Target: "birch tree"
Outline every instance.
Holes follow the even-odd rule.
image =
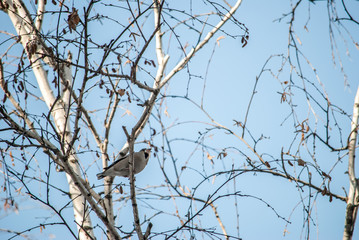
[[[101,45],[91,39],[88,29],[91,22],[109,18],[95,13],[92,9],[101,2],[92,0],[81,8],[72,7],[63,1],[51,1],[55,6],[48,8],[51,3],[42,0],[26,4],[21,1],[9,1],[1,1],[1,10],[10,18],[17,35],[9,35],[14,44],[9,46],[9,51],[19,43],[24,49],[23,54],[15,58],[19,68],[11,73],[11,62],[1,61],[1,84],[4,94],[1,110],[1,119],[4,125],[3,131],[12,131],[13,135],[1,141],[7,145],[2,152],[5,169],[6,182],[11,182],[11,178],[15,178],[23,185],[18,188],[19,193],[23,191],[32,198],[52,208],[74,237],[80,239],[95,239],[90,211],[93,211],[106,227],[106,235],[111,239],[122,239],[115,226],[112,200],[113,178],[107,177],[104,182],[104,197],[95,192],[88,179],[86,171],[80,166],[90,162],[82,163],[78,148],[82,148],[80,142],[83,135],[81,125],[89,130],[97,146],[95,153],[102,158],[102,168],[107,167],[109,158],[108,148],[110,128],[123,96],[127,96],[128,102],[141,100],[142,112],[127,134],[128,139],[119,154],[133,153],[133,145],[148,121],[155,103],[161,91],[175,74],[186,66],[189,61],[213,36],[230,18],[234,21],[233,15],[241,3],[241,0],[215,13],[203,14],[208,17],[219,16],[218,24],[210,25],[194,16],[177,24],[184,24],[191,19],[212,28],[205,32],[200,32],[199,36],[205,35],[187,54],[184,48],[182,59],[164,74],[170,56],[163,51],[162,38],[164,34],[161,29],[163,22],[162,11],[166,1],[140,2],[134,3],[126,1],[115,7],[125,7],[129,13],[129,23],[123,24],[118,22],[120,29],[113,39]],[[57,188],[49,183],[50,171],[45,173],[47,180],[40,177],[38,181],[46,184],[47,192],[45,200],[33,193],[25,180],[28,176],[29,162],[36,157],[36,152],[41,149],[48,156],[50,170],[56,165],[57,170],[65,172],[69,188],[67,195],[71,198],[70,203],[74,211],[77,232],[73,231],[61,214],[61,209],[55,209],[50,201],[50,188]],[[100,135],[91,113],[85,106],[86,94],[93,87],[105,89],[108,105],[104,120],[104,134]],[[135,229],[140,239],[149,237],[143,235],[139,219],[136,201],[134,177],[131,172],[130,183]],[[22,174],[6,165],[8,156],[13,162],[16,157],[13,153],[16,148],[20,150],[25,168]],[[143,62],[157,69],[156,75],[148,71],[149,80],[145,81],[137,79],[137,71],[141,70],[146,71],[143,66]],[[39,116],[33,115],[32,109],[33,101],[44,101],[48,110],[42,109]],[[50,20],[45,18],[52,13],[58,18],[56,28],[43,30],[44,23],[48,24]],[[157,61],[146,59],[145,52],[155,41]],[[142,25],[151,14],[154,21],[154,27],[150,33],[143,33],[144,29]],[[138,99],[133,88],[140,89],[149,94],[146,100]],[[91,60],[92,48],[101,49],[100,57]],[[14,204],[10,188],[8,201]],[[29,88],[40,89],[40,93],[33,93]],[[34,75],[35,82],[29,77],[31,69]],[[38,7],[35,13],[30,12],[34,7]],[[127,87],[119,88],[125,81]],[[117,64],[112,63],[113,59],[117,59]],[[9,55],[5,51],[3,59]],[[150,223],[146,233],[150,233]],[[136,30],[130,30],[135,24]],[[115,130],[118,135],[121,128]],[[68,49],[67,58],[64,54]],[[31,153],[26,153],[29,147]],[[147,84],[153,82],[152,87]],[[43,33],[50,30],[52,33]]]
[[[357,57],[358,40],[354,29],[358,27],[358,19],[346,4],[356,1],[290,1],[288,11],[274,20],[287,27],[287,49],[283,52],[273,51],[250,81],[240,80],[248,95],[239,98],[243,106],[233,102],[222,102],[226,70],[218,69],[213,62],[228,62],[233,57],[240,60],[242,52],[233,50],[225,53],[225,60],[215,56],[226,41],[234,41],[240,49],[246,49],[251,42],[250,30],[241,16],[242,1],[167,1],[163,0],[143,1],[44,1],[0,0],[1,14],[7,17],[12,26],[0,26],[0,47],[5,50],[0,55],[0,85],[2,90],[0,112],[2,182],[3,210],[16,214],[25,202],[36,202],[51,215],[40,220],[36,219],[22,228],[0,228],[11,238],[31,238],[31,234],[45,232],[50,239],[53,229],[60,228],[65,237],[78,239],[246,239],[242,224],[252,217],[264,216],[264,211],[256,211],[259,206],[269,210],[273,219],[278,219],[283,226],[281,234],[288,236],[291,224],[299,229],[301,238],[310,239],[319,224],[313,215],[318,202],[342,202],[348,207],[340,209],[345,215],[343,222],[343,239],[353,239],[358,203],[358,182],[355,172],[359,102],[359,89],[353,102],[347,103],[353,110],[352,114],[336,103],[337,98],[328,94],[323,80],[302,44],[302,29],[310,33],[311,8],[327,9],[329,28],[328,38],[334,62],[343,76],[344,86],[351,89],[349,83],[354,81],[346,73],[345,60],[341,59],[339,38],[344,39],[349,51]],[[133,165],[133,153],[144,147],[152,149],[148,167],[135,177],[131,166],[129,179],[108,177],[97,181],[96,175],[121,156],[129,155],[129,165]],[[261,177],[269,182],[274,178],[291,187],[290,193],[296,192],[297,203],[284,213],[280,207],[282,200],[272,201],[261,195],[265,183],[256,186],[251,180]],[[259,102],[275,102],[274,108],[284,109],[283,114],[264,116]],[[261,123],[274,118],[278,123],[274,135],[268,136],[255,119],[262,119]],[[220,71],[224,78],[216,80],[216,96],[207,95],[211,71]],[[264,89],[260,86],[269,77],[274,84],[276,100],[258,100],[272,89]],[[208,100],[213,98],[231,113],[241,108],[239,116],[234,113],[223,116],[219,108],[213,109]],[[254,207],[250,216],[243,214],[240,209],[248,199]],[[292,224],[292,214],[299,209],[303,210],[301,224]],[[344,166],[347,171],[345,181],[335,170]],[[307,12],[308,19],[305,23],[296,17]],[[270,191],[277,191],[279,186],[272,185]],[[204,62],[202,54],[208,54]]]

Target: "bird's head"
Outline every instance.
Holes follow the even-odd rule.
[[[151,149],[147,149],[145,148],[140,151],[142,152],[145,154],[145,158],[148,159],[150,155],[151,151]]]

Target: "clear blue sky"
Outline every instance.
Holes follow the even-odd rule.
[[[276,54],[287,54],[288,34],[288,18],[281,21],[274,21],[290,11],[289,1],[252,1],[244,0],[235,15],[236,19],[246,25],[249,30],[249,43],[243,49],[240,39],[232,39],[226,36],[215,49],[215,53],[210,63],[208,61],[214,47],[216,38],[224,34],[218,33],[214,38],[190,63],[190,74],[205,76],[209,63],[204,96],[204,108],[218,122],[234,130],[233,119],[243,122],[248,104],[256,78],[269,56]],[[305,214],[299,200],[307,201],[307,188],[301,195],[292,182],[269,175],[244,174],[236,178],[236,187],[241,194],[255,196],[270,204],[276,212],[258,199],[247,197],[238,198],[240,237],[246,240],[265,239],[304,239],[307,229],[302,227]],[[359,77],[359,51],[342,29],[346,42],[339,36],[335,35],[340,58],[343,63],[349,88],[345,83],[336,52],[334,65],[331,55],[327,10],[325,1],[312,4],[308,2],[302,5],[296,16],[295,29],[301,49],[317,71],[331,102],[351,114]],[[268,138],[257,144],[257,150],[261,153],[269,153],[264,158],[269,161],[273,158],[279,158],[281,148],[288,149],[293,137],[292,121],[288,120],[281,125],[290,112],[288,105],[280,102],[282,89],[279,82],[289,81],[289,68],[287,64],[279,76],[279,81],[266,72],[261,76],[249,115],[247,126],[256,140],[262,135]],[[338,200],[329,201],[328,197],[324,197],[319,194],[312,203],[310,239],[341,239],[343,231],[345,204]],[[197,122],[211,122],[208,118],[189,102],[179,98],[166,98],[169,116],[164,116],[163,120],[167,127],[174,123],[189,121],[195,122],[172,127],[168,132],[169,139],[197,139],[199,131],[204,132],[207,126]],[[0,210],[0,228],[14,228],[18,230],[43,222],[49,222],[57,220],[46,207],[36,202],[25,201],[19,203],[19,213]],[[167,94],[184,96],[189,82],[190,86],[189,97],[200,104],[204,80],[194,76],[190,80],[185,69],[172,79],[167,90]],[[185,141],[173,141],[173,150],[179,167],[189,159],[191,167],[201,171],[203,162],[201,148],[196,149],[196,145]],[[159,166],[160,160],[152,156],[149,165],[137,178],[137,186],[141,188],[153,185],[159,185],[163,179]],[[227,229],[231,235],[237,235],[234,199],[221,199],[215,203]],[[214,131],[213,135],[206,138],[205,143],[219,151],[224,147],[232,146],[246,152],[246,147],[236,139],[219,131]],[[204,163],[207,175],[225,168],[230,169],[232,164],[239,168],[246,162],[243,157],[233,149],[222,163],[219,159],[213,167],[209,162]],[[345,176],[347,158],[343,157],[343,162],[337,165],[331,174],[332,178],[331,190],[337,194],[344,196],[343,187],[348,188],[347,174]],[[329,172],[339,156],[318,143],[317,159],[322,171]],[[47,227],[41,235],[38,229],[28,235],[40,239],[66,239],[70,237],[64,227]],[[169,230],[178,227],[178,218],[162,214],[154,222],[153,231]],[[294,103],[303,107],[298,107],[298,118],[304,120],[308,117],[313,124],[316,119],[308,107],[305,97],[298,90]],[[104,43],[117,34],[112,25],[104,25],[93,27],[90,31],[94,39],[103,39]],[[128,203],[120,206],[116,223],[128,230],[132,227],[131,205]],[[197,185],[201,178],[194,170],[187,170],[181,179],[183,185],[191,189]],[[205,183],[198,188],[198,194],[204,198],[224,181],[225,176],[216,178],[214,182]],[[171,199],[165,201],[150,201],[153,206],[173,212],[173,203]],[[126,139],[115,134],[111,134],[111,143],[115,152],[120,149]],[[208,209],[201,220],[202,226],[214,226],[219,228],[214,218],[207,218],[213,213]],[[100,163],[92,166],[88,172],[91,183],[98,185],[102,183],[94,179],[95,175],[100,169]],[[123,112],[119,112],[116,124],[132,126],[133,116],[120,117]],[[52,172],[52,180],[61,184],[63,189],[67,189],[65,175]],[[195,38],[190,31],[180,30],[180,39],[185,43],[188,38],[192,47]],[[151,217],[154,211],[140,200],[139,204],[142,216]],[[359,27],[349,23],[346,27],[352,34],[354,41],[359,42]],[[275,57],[267,66],[277,73],[281,65],[281,57]],[[302,61],[303,73],[320,87],[310,68]],[[339,118],[344,136],[349,134],[350,122],[345,118]],[[183,216],[191,207],[187,201],[177,201],[178,207]],[[359,20],[359,3],[351,0],[350,11]],[[7,30],[12,28],[6,14],[0,12],[0,20]],[[243,34],[232,24],[228,24],[223,27],[229,33]],[[194,12],[207,12],[198,6],[196,1],[192,1]],[[174,55],[170,60],[168,67],[174,66],[180,58]],[[318,126],[323,124],[322,113],[314,106],[314,110],[318,112]],[[161,146],[162,138],[158,136],[153,139],[155,145]],[[185,1],[181,7],[189,12],[190,1]],[[138,118],[141,108],[129,107]],[[65,205],[53,195],[53,203],[58,206]],[[146,56],[155,60],[154,49],[148,51]],[[72,208],[64,211],[66,217],[71,220]],[[95,108],[103,103],[89,102],[87,106]],[[308,6],[310,6],[310,20],[307,26],[308,32],[304,27],[308,19]],[[173,170],[168,162],[166,168],[174,179]],[[277,217],[276,213],[286,219],[290,218],[291,225]],[[173,41],[170,52],[176,52],[178,47]],[[128,180],[116,178],[115,182],[128,184]],[[335,138],[337,134],[334,128],[333,143],[338,146],[339,142]],[[50,22],[44,26],[50,28],[56,26],[56,22]],[[221,192],[233,191],[233,183]],[[148,128],[141,138],[149,139]],[[42,154],[43,159],[37,159],[47,165],[48,160]],[[139,73],[139,78],[148,79],[146,74]],[[153,26],[152,15],[146,24]],[[0,237],[8,238],[8,234],[0,232]],[[114,194],[114,200],[120,199],[121,194]],[[44,192],[44,188],[34,189],[34,191]],[[358,228],[353,239],[359,237]],[[198,209],[202,205],[198,204],[192,207]],[[301,151],[302,156],[309,157],[306,153]],[[97,123],[101,126],[102,122],[101,117]],[[4,35],[0,33],[0,40],[4,39]],[[217,152],[208,150],[213,156]],[[97,160],[93,154],[91,161]],[[0,197],[6,198],[2,191]],[[154,128],[159,126],[153,121]],[[0,45],[0,54],[4,49]],[[100,8],[93,12],[101,12]],[[285,228],[287,232],[283,238]],[[346,49],[350,55],[346,55]]]

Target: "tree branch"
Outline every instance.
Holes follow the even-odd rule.
[[[133,212],[135,227],[137,233],[138,239],[142,240],[144,239],[141,227],[140,219],[139,218],[138,207],[136,197],[135,187],[134,166],[134,142],[135,138],[134,138],[136,130],[137,129],[132,129],[131,135],[128,134],[126,127],[122,126],[127,138],[127,142],[129,143],[129,169],[130,189],[130,197],[131,199]]]

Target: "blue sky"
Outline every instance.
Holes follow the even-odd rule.
[[[185,69],[174,77],[166,89],[167,95],[185,96],[189,85],[188,97],[197,103],[201,103],[203,87],[205,81],[204,108],[216,121],[241,134],[240,129],[233,126],[234,119],[243,122],[255,81],[267,59],[272,55],[287,54],[288,36],[288,17],[279,22],[274,21],[290,11],[289,1],[244,1],[234,16],[249,29],[249,43],[242,49],[241,38],[233,39],[227,36],[217,45],[215,40],[224,34],[218,32],[210,43],[190,61],[189,72]],[[239,235],[244,239],[304,239],[307,233],[302,221],[306,215],[299,200],[308,201],[308,189],[301,193],[294,185],[287,180],[268,175],[247,173],[239,176],[221,191],[224,194],[235,189],[245,196],[237,198],[239,219]],[[294,27],[301,50],[314,67],[332,103],[351,114],[359,76],[359,51],[343,30],[344,38],[335,33],[339,53],[334,53],[336,65],[332,60],[329,37],[329,24],[325,2],[311,3],[304,1],[297,13]],[[203,171],[208,174],[229,168],[233,165],[239,168],[244,167],[245,159],[235,148],[248,153],[246,146],[233,136],[229,136],[222,131],[214,130],[204,138],[203,143],[213,148],[205,149],[204,157],[201,147],[184,139],[195,140],[199,138],[198,132],[205,132],[210,120],[189,101],[178,98],[164,98],[169,116],[161,109],[163,123],[168,127],[176,123],[191,122],[172,126],[167,132],[179,171],[188,160],[190,168],[181,175],[181,185],[193,191],[202,178],[196,171]],[[289,67],[286,63],[277,80],[267,71],[261,75],[249,114],[247,126],[254,138],[266,137],[255,146],[259,153],[268,153],[262,157],[268,161],[279,158],[281,148],[288,149],[293,139],[293,119],[283,121],[291,113],[288,105],[280,101],[282,88],[280,82],[289,81]],[[331,202],[320,194],[311,200],[312,212],[309,239],[338,239],[342,237],[346,204],[338,200]],[[20,200],[18,214],[0,209],[0,228],[23,229],[33,223],[57,221],[47,208],[37,202]],[[163,162],[162,155],[152,156],[148,166],[137,178],[137,187],[143,188],[164,183],[160,167]],[[299,91],[294,91],[293,101],[297,106],[298,118],[302,120],[309,118],[312,127],[317,119],[319,132],[323,132],[323,113],[312,103],[318,119],[309,111],[305,96]],[[228,232],[232,235],[237,235],[237,220],[233,198],[217,200],[216,205]],[[173,213],[174,209],[173,200],[148,200],[152,207],[147,206],[144,194],[139,196],[141,219],[151,217],[156,208]],[[344,156],[342,163],[337,164],[332,172],[331,190],[337,194],[344,196],[343,187],[349,187],[345,173],[348,159]],[[323,171],[329,172],[340,156],[319,143],[316,150],[318,163]],[[104,23],[89,27],[92,38],[104,43],[117,34],[115,26]],[[41,234],[37,229],[29,234],[39,239],[47,238],[66,239],[71,237],[64,227],[54,226],[45,228]],[[154,218],[153,232],[175,229],[179,224],[177,218],[165,214]],[[132,219],[130,203],[122,201],[116,205],[118,217],[116,223],[124,226],[125,230],[131,229],[132,223],[126,220]],[[210,182],[200,184],[196,191],[203,198],[212,193],[229,175],[222,175]],[[96,164],[85,163],[91,183],[97,186],[96,190],[101,191],[101,182],[95,179],[95,174],[102,169],[99,159]],[[116,129],[110,137],[111,149],[115,154],[125,142],[123,133]],[[227,146],[233,147],[224,161],[216,160],[212,166],[206,157],[207,152],[214,155]],[[177,63],[180,55],[176,42],[171,38],[169,50],[171,54],[167,72]],[[198,224],[219,229],[211,211],[207,208]],[[201,204],[178,200],[176,204],[181,214],[200,208]],[[183,28],[178,30],[182,43],[195,44],[197,37],[193,32]],[[128,115],[121,117],[124,110],[120,109],[114,126],[131,126],[135,119]],[[139,140],[151,139],[154,145],[161,146],[163,140],[161,134],[151,138],[148,126]],[[319,87],[318,79],[302,58],[301,62],[304,74]],[[282,57],[273,57],[266,67],[277,74],[282,62]],[[85,103],[89,109],[100,109],[106,101],[105,94],[101,93],[102,98]],[[51,181],[61,184],[61,188],[66,189],[65,175],[52,171]],[[344,136],[348,135],[350,127],[349,118],[337,116]],[[53,192],[50,200],[59,208],[67,203],[59,193]],[[359,27],[349,22],[346,26],[355,41],[359,42]],[[122,107],[129,108],[138,120],[142,109],[124,101]],[[171,179],[175,179],[173,164],[166,155],[165,167]],[[192,0],[192,12],[207,12],[204,5]],[[230,33],[243,34],[234,24],[229,23],[224,26],[224,30]],[[350,10],[358,20],[359,2],[350,0]],[[12,28],[5,13],[0,13],[0,20],[8,30]],[[103,112],[99,111],[93,116],[101,130]],[[332,145],[339,146],[338,133],[333,127]],[[152,79],[141,71],[138,78],[152,85]],[[117,12],[107,12],[107,9],[94,9],[94,12],[107,13],[121,19]],[[185,1],[178,7],[190,13],[190,1]],[[125,192],[129,191],[127,179],[116,178],[115,183],[124,183]],[[98,159],[94,154],[88,153],[80,156],[86,157],[93,163]],[[149,48],[145,56],[156,60],[153,48]],[[341,72],[338,55],[343,63],[348,85]],[[301,148],[299,152],[305,161],[310,161],[309,155]],[[47,167],[48,159],[40,154],[38,161]],[[156,109],[150,127],[160,128],[155,119],[157,114]],[[56,24],[50,16],[46,28],[52,29]],[[72,212],[71,208],[64,210],[65,217],[71,220]],[[152,14],[144,26],[153,27]],[[34,185],[32,190],[44,193],[44,188]],[[98,93],[96,89],[88,92],[89,99]],[[167,193],[167,188],[150,191]],[[288,226],[277,214],[291,222]],[[313,180],[320,185],[320,179],[315,176]],[[120,199],[122,194],[116,193],[114,199]],[[310,7],[310,20],[305,28]],[[149,96],[144,92],[137,91],[139,95]],[[294,81],[300,85],[300,79],[294,77]],[[164,38],[165,50],[169,41]],[[0,236],[9,237],[6,233],[0,232]],[[215,51],[213,57],[209,63],[213,48]],[[135,148],[141,149],[144,143]],[[4,198],[5,194],[1,192],[0,197]],[[359,236],[356,230],[354,239]],[[296,165],[298,172],[302,169]],[[150,73],[156,71],[149,68]],[[2,33],[0,39],[5,39]],[[283,238],[285,228],[287,232]]]

